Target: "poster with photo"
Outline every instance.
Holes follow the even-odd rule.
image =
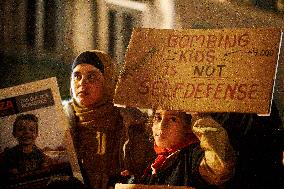
[[[24,84],[8,88],[0,89],[0,172],[1,180],[0,189],[2,185],[9,188],[44,188],[55,178],[59,178],[74,177],[81,180],[81,176],[77,160],[70,135],[67,131],[67,120],[62,109],[61,100],[57,84],[56,77]]]

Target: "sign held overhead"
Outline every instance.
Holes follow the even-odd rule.
[[[187,111],[202,112],[243,112],[265,114],[269,114],[271,104],[274,82],[279,54],[281,35],[281,30],[273,28],[255,28],[251,29],[247,28],[235,29],[193,29],[183,30],[161,29],[135,28],[132,35],[125,58],[125,66],[117,85],[114,103],[134,107],[156,109],[163,109]]]

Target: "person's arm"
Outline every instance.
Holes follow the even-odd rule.
[[[231,178],[234,172],[235,159],[235,155],[233,150],[230,144],[228,136],[226,130],[218,123],[208,114],[192,114],[192,130],[199,139],[201,148],[205,151],[205,155],[200,164],[199,168],[199,172],[203,179],[209,183],[214,185],[218,185],[222,184]]]

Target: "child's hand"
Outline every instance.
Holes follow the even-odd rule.
[[[192,117],[192,121],[191,119],[192,125],[194,125],[194,123],[198,120],[202,118],[210,117],[210,113],[196,112],[187,112],[188,115],[189,113]]]

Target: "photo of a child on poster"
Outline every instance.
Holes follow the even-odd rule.
[[[12,174],[10,175],[24,174],[30,171],[34,171],[42,169],[49,166],[49,164],[52,164],[52,159],[47,155],[45,155],[41,149],[35,143],[38,136],[38,117],[33,114],[19,114],[16,118],[13,124],[12,134],[19,144],[10,148],[5,146],[5,150],[0,155],[2,158],[1,167],[3,167],[3,175],[7,175]]]
[[[8,98],[1,99],[0,120],[0,148],[0,164],[1,186],[13,188],[39,188],[46,185],[52,177],[61,176],[73,177],[73,167],[71,163],[70,153],[68,153],[68,145],[65,139],[66,135],[64,127],[64,118],[58,106],[58,97],[56,91],[55,78],[26,84],[2,90],[3,97],[8,96]]]

